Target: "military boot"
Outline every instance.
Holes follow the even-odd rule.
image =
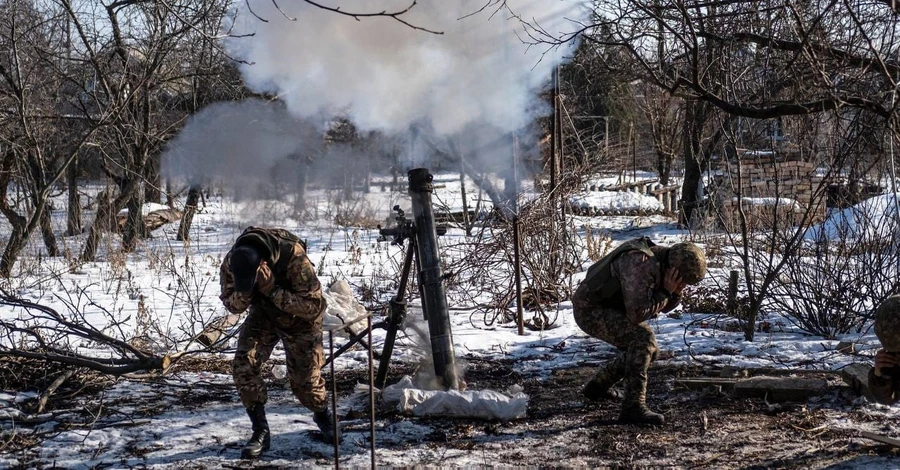
[[[628,371],[625,379],[624,396],[619,421],[623,423],[632,424],[663,425],[665,420],[663,415],[652,411],[646,406],[646,396],[647,376],[646,371],[633,371]]]
[[[620,355],[603,365],[592,379],[587,383],[583,389],[583,393],[584,397],[590,400],[618,400],[622,399],[622,395],[619,391],[611,388],[621,380],[624,374],[624,355]]]
[[[649,409],[645,403],[640,403],[636,404],[631,404],[627,406],[623,406],[620,414],[619,421],[626,424],[637,424],[658,425],[662,425],[666,422],[664,416]]]
[[[314,412],[313,419],[322,433],[324,442],[328,444],[333,444],[336,438],[339,445],[342,438],[339,426],[335,429],[333,415],[330,409],[326,406],[324,410],[318,412]]]
[[[263,404],[258,404],[247,410],[249,416],[251,421],[253,434],[242,450],[241,459],[254,459],[260,456],[262,453],[270,448],[270,433]]]

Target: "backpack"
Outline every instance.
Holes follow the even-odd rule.
[[[611,265],[619,256],[627,252],[637,250],[651,257],[655,256],[650,248],[657,245],[647,237],[634,238],[623,243],[588,268],[586,276],[582,283],[587,287],[589,291],[598,294],[599,298],[604,300],[613,299],[620,295],[622,286],[619,282],[610,282],[612,278]]]
[[[250,232],[259,232],[266,233],[273,236],[279,240],[279,259],[275,266],[272,266],[273,273],[283,276],[287,266],[293,255],[294,245],[299,243],[306,253],[307,247],[307,241],[299,237],[286,229],[249,226],[242,232],[242,236]]]

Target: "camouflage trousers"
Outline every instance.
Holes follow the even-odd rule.
[[[652,329],[644,322],[634,324],[628,320],[624,311],[620,309],[598,307],[577,299],[573,300],[574,318],[579,327],[591,336],[611,344],[620,350],[617,356],[600,367],[596,375],[592,380],[603,388],[610,388],[624,378],[624,394],[623,407],[635,406],[646,402],[647,373],[651,362],[656,359],[658,348]]]
[[[323,314],[313,321],[292,316],[278,310],[274,311],[251,306],[248,316],[243,323],[232,365],[234,381],[244,406],[249,409],[258,404],[264,405],[267,401],[267,389],[259,369],[269,358],[278,341],[283,342],[290,386],[293,393],[302,405],[314,412],[324,410],[327,404],[325,382],[321,374],[321,368],[324,362],[324,355],[322,343],[322,326]]]

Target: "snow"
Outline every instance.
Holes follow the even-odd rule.
[[[663,206],[656,198],[639,193],[615,191],[591,191],[571,196],[569,200],[571,205],[582,209],[593,209],[600,212],[640,210],[641,211],[656,211],[663,210]]]
[[[746,198],[733,198],[732,201],[736,203],[740,201],[745,204],[754,206],[773,207],[779,207],[788,208],[792,210],[799,211],[803,210],[804,206],[794,199],[781,197],[760,197],[750,198],[744,197]]]
[[[854,206],[832,213],[825,221],[810,228],[805,235],[808,240],[817,240],[823,237],[829,240],[841,238],[868,240],[888,239],[897,237],[900,226],[900,193],[888,193],[868,199]]]
[[[71,307],[83,313],[85,321],[97,325],[117,323],[124,335],[199,332],[209,320],[225,314],[218,297],[218,268],[225,253],[245,225],[262,222],[286,228],[308,240],[310,258],[318,268],[324,286],[343,280],[357,292],[360,286],[374,286],[387,293],[394,289],[404,249],[379,240],[377,229],[335,227],[327,217],[311,221],[294,218],[290,201],[266,201],[264,207],[275,209],[260,215],[260,203],[214,196],[195,217],[190,244],[174,243],[175,226],[163,226],[119,265],[115,239],[106,243],[98,261],[71,267],[67,258],[46,258],[18,269],[9,284],[21,296],[68,313]],[[39,465],[67,468],[115,467],[166,468],[219,468],[236,463],[250,427],[228,374],[209,372],[181,372],[157,382],[121,379],[103,395],[108,402],[139,395],[146,408],[122,409],[123,419],[98,422],[90,428],[63,429],[49,434],[40,448]],[[666,357],[660,363],[729,365],[741,367],[795,367],[835,370],[854,362],[867,362],[879,344],[869,329],[830,340],[805,334],[774,316],[766,319],[777,326],[748,343],[741,334],[710,327],[716,317],[680,309],[649,322]],[[512,325],[485,326],[471,319],[472,309],[453,310],[451,318],[456,355],[491,360],[515,360],[515,369],[524,376],[549,377],[554,370],[604,360],[616,352],[611,346],[585,335],[573,321],[571,302],[565,301],[546,313],[558,318],[555,328],[518,335]],[[273,439],[266,466],[331,466],[332,447],[317,441],[311,414],[298,404],[286,388],[271,390],[268,410]],[[483,465],[482,453],[417,445],[432,428],[412,420],[378,424],[376,442],[404,444],[401,448],[378,449],[378,465],[399,466],[438,464],[458,466]],[[615,244],[644,233],[666,244],[691,237],[665,219],[618,218],[590,218],[593,227],[613,233]],[[341,464],[348,467],[369,466],[367,419],[346,421]],[[584,203],[596,207],[651,209],[657,200],[636,194],[597,192],[584,196]],[[35,398],[35,390],[1,390],[0,399],[1,429],[10,430],[23,413],[14,405]],[[404,200],[395,193],[374,191],[365,201],[375,219],[389,220],[391,206]],[[462,208],[457,195],[458,179],[442,175],[434,198],[447,207]],[[424,351],[408,337],[398,342],[391,361],[418,363]],[[339,370],[365,368],[368,360],[366,351],[351,350],[334,361]],[[217,397],[200,408],[171,391],[173,384]],[[862,203],[856,210],[869,214],[890,212],[892,198],[882,197]],[[830,236],[837,233],[837,220],[856,228],[851,212],[833,216],[820,229]],[[361,314],[358,305],[345,299],[333,302],[335,311],[353,319]],[[365,399],[357,396],[339,403],[340,414],[365,408]],[[452,228],[439,242],[447,247],[467,240],[463,230]],[[858,356],[835,354],[836,344],[841,340],[857,342]],[[0,454],[0,467],[21,466],[25,460],[19,454]],[[284,352],[278,347],[273,354],[274,378],[283,377]],[[323,215],[334,209],[325,195],[310,198]],[[22,310],[0,307],[0,316],[7,319],[24,315]],[[54,224],[62,231],[65,200],[61,197]],[[882,460],[859,458],[853,468],[882,464]],[[421,306],[412,301],[408,318],[422,319]],[[868,405],[873,410],[900,418],[895,409]],[[176,350],[198,347],[183,340],[169,345]],[[140,324],[141,307],[153,319],[151,325]],[[374,344],[383,342],[384,330],[374,330]],[[39,238],[30,245],[33,254],[41,248]],[[347,292],[344,285],[334,296],[335,300]],[[81,344],[82,351],[91,352],[94,345]],[[347,339],[337,335],[335,349]],[[80,247],[78,238],[65,242]],[[529,446],[528,437],[516,445]],[[230,349],[219,355],[230,359]],[[43,427],[53,430],[54,420]]]

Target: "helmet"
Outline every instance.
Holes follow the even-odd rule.
[[[884,349],[891,352],[900,352],[900,295],[894,295],[884,300],[878,307],[876,311],[874,326],[875,332]]]
[[[702,250],[695,244],[688,242],[683,242],[673,245],[669,248],[668,259],[669,266],[678,269],[680,275],[686,284],[696,284],[700,282],[706,274],[707,270],[705,256]]]

